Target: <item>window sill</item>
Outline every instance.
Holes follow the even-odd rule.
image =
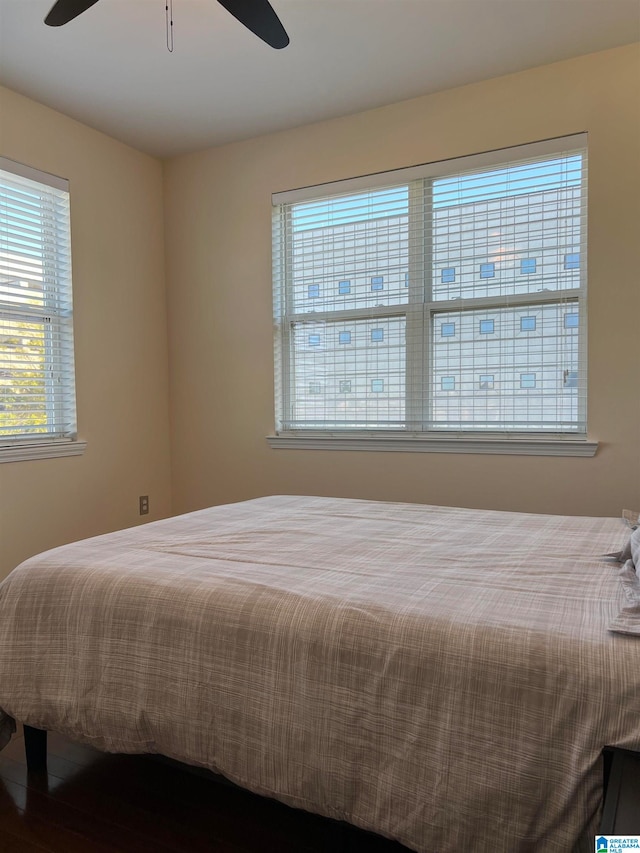
[[[87,445],[87,441],[61,441],[47,441],[7,445],[0,445],[0,464],[4,463],[72,456],[83,455]]]
[[[489,438],[433,436],[423,437],[392,435],[360,435],[320,434],[306,435],[293,433],[267,436],[267,443],[275,449],[373,451],[424,452],[450,453],[593,457],[598,449],[598,442],[581,439],[549,438]]]

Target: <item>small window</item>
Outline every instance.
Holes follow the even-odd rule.
[[[58,455],[52,448],[51,440],[60,451],[76,440],[75,377],[73,336],[69,188],[67,180],[0,157],[0,462],[10,461],[13,448],[39,459],[39,445],[43,450],[43,456]]]
[[[532,389],[536,387],[536,374],[530,373],[524,373],[520,375],[520,389]]]
[[[319,334],[310,334],[308,337],[308,344],[311,346],[316,346],[320,345],[321,341],[321,338]]]
[[[563,386],[566,388],[577,388],[578,384],[578,375],[576,371],[565,370],[563,374]]]
[[[455,268],[450,267],[442,269],[441,274],[441,283],[450,283],[455,282]]]
[[[320,293],[320,289],[318,284],[312,284],[308,285],[307,292],[307,298],[315,298],[319,297]]]
[[[456,385],[455,377],[451,376],[446,376],[441,378],[441,390],[446,391],[451,391],[455,390],[455,383]]]
[[[455,323],[441,323],[441,337],[450,337],[455,335]]]
[[[528,332],[536,330],[536,316],[529,316],[525,317],[520,317],[520,330]]]
[[[481,320],[479,329],[481,334],[490,334],[494,333],[494,320]]]
[[[566,313],[564,316],[564,328],[577,328],[579,322],[577,313]]]
[[[375,276],[371,278],[371,291],[382,291],[384,288],[384,276]]]
[[[495,277],[495,263],[485,263],[480,265],[480,278],[486,279]]]
[[[343,331],[339,333],[339,344],[347,344],[351,343],[351,331]]]
[[[375,393],[381,393],[384,389],[384,380],[380,379],[371,380],[371,391]]]
[[[529,258],[525,259],[522,259],[520,265],[520,270],[521,274],[527,275],[536,273],[536,269],[537,265],[535,258]]]
[[[572,270],[580,268],[580,257],[579,253],[570,253],[565,255],[564,262],[564,266],[565,270]]]
[[[322,390],[321,383],[317,382],[310,382],[309,385],[309,394],[315,395],[320,394]]]
[[[490,390],[494,388],[494,375],[480,375],[479,380],[479,385],[480,389],[485,390]]]
[[[351,294],[351,284],[350,280],[344,280],[339,282],[339,294]]]
[[[405,272],[404,277],[404,286],[407,287],[409,286],[409,273],[407,272]]]
[[[371,342],[379,342],[383,341],[384,337],[384,330],[380,328],[371,330]]]
[[[351,393],[351,381],[347,380],[343,380],[339,382],[339,391],[342,393]]]

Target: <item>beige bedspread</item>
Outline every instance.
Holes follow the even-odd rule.
[[[278,496],[218,507],[57,548],[23,563],[0,587],[0,708],[14,719],[117,752],[156,752],[214,769],[249,789],[389,836],[422,853],[513,853],[592,850],[601,798],[600,751],[605,744],[640,750],[640,638],[612,634],[607,627],[624,602],[617,567],[598,557],[623,545],[626,532],[620,520],[518,514],[314,497]]]

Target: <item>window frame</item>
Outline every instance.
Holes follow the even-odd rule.
[[[386,450],[593,456],[597,449],[597,442],[587,438],[587,431],[560,433],[526,430],[516,432],[464,429],[443,432],[434,427],[431,409],[437,380],[431,366],[437,315],[453,309],[446,300],[434,299],[431,291],[433,276],[423,274],[432,268],[429,222],[424,219],[424,211],[433,209],[429,203],[412,205],[416,193],[430,193],[435,179],[465,168],[480,169],[504,166],[529,157],[560,156],[563,151],[587,147],[586,133],[535,143],[328,184],[274,194],[274,292],[276,383],[276,419],[282,395],[292,382],[292,331],[296,324],[310,320],[308,313],[294,311],[292,278],[293,250],[287,229],[280,227],[279,206],[328,196],[388,187],[401,183],[409,187],[409,209],[423,211],[420,226],[423,239],[409,242],[408,302],[376,308],[313,311],[313,323],[406,318],[407,340],[415,340],[416,331],[423,349],[419,378],[414,375],[417,359],[407,357],[405,410],[406,421],[430,425],[420,430],[380,428],[371,430],[331,427],[323,430],[287,428],[277,421],[275,433],[267,437],[269,444],[276,448]],[[580,256],[580,286],[576,288],[460,300],[454,311],[498,311],[507,306],[511,309],[532,308],[577,300],[580,319],[579,364],[586,368],[586,257]],[[578,417],[586,425],[586,385]],[[586,225],[583,217],[582,253],[586,247]],[[278,269],[284,269],[284,276],[278,281]]]
[[[46,424],[46,432],[37,433],[19,432],[0,438],[0,463],[80,455],[86,448],[86,442],[78,440],[76,418],[75,371],[73,344],[73,323],[69,194],[69,182],[65,179],[4,157],[0,157],[0,171],[39,184],[43,191],[38,210],[50,209],[45,219],[54,234],[51,251],[43,252],[39,259],[43,269],[43,299],[40,305],[22,304],[17,310],[14,302],[0,297],[0,312],[12,322],[42,324],[44,343],[45,363],[54,367],[43,369]],[[55,190],[67,195],[65,200],[56,204],[52,194]],[[6,239],[9,246],[11,231],[6,231]],[[47,282],[55,280],[55,288],[48,287]],[[46,270],[54,255],[53,269]],[[0,234],[0,252],[4,241]],[[68,272],[64,275],[61,270],[67,268]]]

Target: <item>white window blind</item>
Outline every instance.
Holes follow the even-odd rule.
[[[0,157],[0,455],[16,445],[74,439],[76,430],[71,275],[69,193],[66,181]]]
[[[586,437],[586,253],[587,165],[586,134],[274,196],[273,234],[276,377],[276,432],[286,434],[298,431],[467,435]]]

